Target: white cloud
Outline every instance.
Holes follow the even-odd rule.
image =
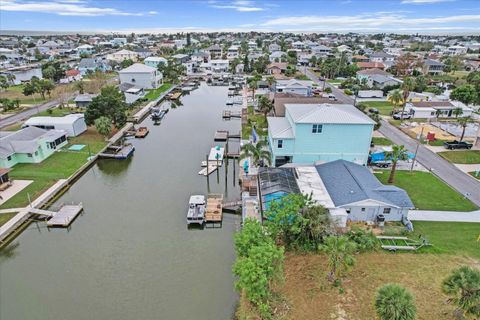
[[[417,18],[412,18],[408,15],[397,13],[371,13],[351,16],[294,16],[277,18],[268,20],[260,25],[265,26],[281,28],[282,27],[309,30],[327,30],[334,31],[347,29],[351,31],[378,29],[379,30],[387,30],[394,31],[403,28],[415,28],[420,31],[426,28],[441,27],[447,29],[448,27],[459,28],[458,23],[480,23],[480,15],[462,15],[441,17]],[[447,24],[458,24],[452,26]],[[468,29],[468,24],[464,29]]]
[[[220,2],[210,0],[208,2],[212,8],[221,9],[230,9],[235,10],[239,12],[253,12],[264,11],[265,9],[261,7],[255,6],[255,5],[253,1],[243,0],[239,0],[226,4],[217,4]]]
[[[449,2],[454,1],[456,0],[402,0],[402,2],[400,3],[407,4],[428,4],[444,2]]]
[[[1,0],[1,11],[9,11],[32,12],[56,14],[66,16],[103,16],[107,15],[124,16],[141,16],[145,14],[141,12],[125,12],[114,8],[89,6],[87,5],[86,1],[80,0],[56,0],[51,2],[31,1],[27,2],[19,0]]]

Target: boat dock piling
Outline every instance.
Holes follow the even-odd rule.
[[[239,120],[242,116],[241,112],[239,110],[239,112],[228,110],[224,110],[222,116],[222,118],[228,120],[234,118],[239,118]]]

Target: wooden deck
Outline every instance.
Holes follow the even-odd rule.
[[[206,164],[205,165],[203,164],[207,161],[203,161],[205,162],[202,162],[202,166],[204,166],[198,173],[200,175],[208,176],[209,175],[219,168],[221,166],[217,166],[216,164],[209,163],[208,167],[207,169]]]
[[[177,100],[182,94],[182,92],[174,92],[170,94],[168,98],[171,100]]]
[[[47,222],[47,226],[52,227],[68,227],[71,223],[83,209],[82,203],[78,205],[63,205],[58,212],[55,213],[52,218],[50,218]]]
[[[205,219],[207,223],[211,222],[212,223],[222,222],[223,216],[222,209],[223,211],[223,194],[209,194],[207,198],[207,204],[205,216]]]
[[[228,110],[224,110],[222,116],[223,119],[240,118],[242,117],[241,113],[239,112],[232,111]]]
[[[215,133],[214,137],[214,141],[227,141],[227,140],[229,136],[229,132],[224,130],[217,130]]]

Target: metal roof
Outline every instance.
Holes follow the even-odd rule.
[[[352,105],[344,104],[285,104],[286,111],[292,118],[295,123],[302,123],[335,124],[374,124],[376,122]]]
[[[31,126],[14,132],[2,132],[0,135],[0,157],[5,158],[15,153],[34,153],[39,147],[38,139],[43,138],[47,141],[53,141],[62,136],[66,136],[66,132],[62,130],[46,130]]]
[[[272,138],[277,139],[282,139],[280,138],[289,139],[294,138],[294,134],[290,124],[288,120],[284,117],[267,117],[268,127],[271,133]]]
[[[157,69],[154,68],[140,63],[134,63],[134,64],[126,68],[119,71],[119,73],[152,73],[156,71]]]
[[[371,173],[367,167],[343,160],[336,160],[325,164],[317,165],[316,168],[332,200],[337,207],[346,205],[365,200],[375,200],[392,206],[404,208],[414,208],[414,205],[405,190],[392,185],[384,185]]]

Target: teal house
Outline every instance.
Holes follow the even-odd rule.
[[[363,165],[367,163],[372,134],[375,122],[352,105],[338,104],[285,104],[285,117],[268,117],[268,140],[272,157],[272,164],[279,166],[289,163],[304,164],[313,164],[317,162],[328,162],[342,159]]]
[[[0,132],[0,167],[7,168],[12,167],[18,163],[39,163],[54,153],[58,149],[67,144],[67,133],[62,130],[46,130],[31,126],[14,132]]]

